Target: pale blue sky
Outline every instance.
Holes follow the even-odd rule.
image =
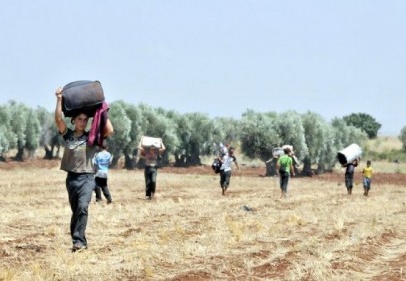
[[[405,105],[406,73],[406,1],[356,0],[300,0],[292,1],[260,0],[256,1],[226,0],[138,1],[70,0],[0,0],[0,50],[1,54],[0,79],[0,105],[12,99],[32,107],[39,105],[53,111],[55,102],[54,89],[76,80],[101,80],[108,101],[122,100],[135,105],[142,102],[153,106],[185,112],[204,112],[211,117],[220,116],[238,118],[248,108],[261,112],[295,110],[300,113],[308,111],[319,113],[329,122],[332,118],[359,112],[371,114],[382,126],[380,135],[398,135],[402,127],[406,125]]]

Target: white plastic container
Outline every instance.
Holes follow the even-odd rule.
[[[361,157],[362,153],[362,150],[360,146],[356,144],[352,144],[337,153],[337,157],[341,165],[345,165]]]

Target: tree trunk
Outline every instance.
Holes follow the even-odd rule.
[[[17,153],[15,157],[15,160],[18,161],[24,161],[24,148],[18,148]]]
[[[277,158],[273,158],[265,162],[266,168],[266,172],[265,176],[272,176],[276,175],[276,170]]]
[[[179,154],[175,154],[175,162],[174,166],[177,167],[185,167],[186,165],[186,155],[183,154],[179,156]]]
[[[124,168],[128,170],[134,170],[137,162],[137,157],[135,155],[131,155],[126,153],[125,156]]]
[[[47,147],[49,146],[45,145],[44,146],[45,154],[43,159],[50,160],[54,159],[53,158],[53,150]]]
[[[114,155],[112,161],[111,165],[109,166],[112,168],[116,168],[118,164],[118,162],[120,158],[120,156],[116,155]]]
[[[310,176],[310,178],[313,174],[313,172],[311,168],[311,163],[309,158],[307,156],[303,161],[303,168],[301,174],[304,176]]]
[[[199,166],[201,165],[201,161],[199,156],[197,155],[191,155],[191,156],[187,158],[186,163],[187,166]]]

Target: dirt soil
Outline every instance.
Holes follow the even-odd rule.
[[[18,168],[26,169],[37,168],[47,169],[58,168],[60,164],[60,160],[29,159],[21,162],[10,160],[4,162],[0,162],[0,170],[10,170]],[[191,174],[210,175],[214,173],[210,166],[203,165],[201,166],[189,167],[185,168],[173,167],[165,167],[161,168],[161,171],[166,173],[181,174]],[[403,185],[406,181],[406,174],[392,173],[374,173],[374,184],[380,184]],[[265,177],[265,167],[242,167],[240,171],[233,170],[235,175],[254,177]],[[344,182],[344,174],[336,172],[327,172],[327,173],[312,176],[313,179],[325,180],[333,182]],[[358,174],[356,174],[355,179],[361,179],[360,170],[358,170]]]

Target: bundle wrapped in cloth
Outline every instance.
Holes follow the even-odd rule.
[[[71,82],[64,86],[62,90],[62,110],[66,118],[67,117],[73,117],[80,113],[85,113],[89,117],[93,117],[95,114],[98,108],[100,108],[105,100],[104,93],[103,89],[99,81],[81,80],[79,81]]]
[[[158,138],[146,136],[142,136],[139,145],[139,147],[146,148],[162,148],[163,143],[161,138]]]
[[[62,88],[62,110],[66,118],[67,117],[74,117],[79,114],[82,113],[86,114],[89,118],[93,116],[91,127],[89,133],[89,139],[88,141],[90,145],[97,145],[101,146],[103,141],[103,133],[107,122],[109,106],[105,101],[104,92],[100,82],[98,81],[80,80],[69,83]]]

